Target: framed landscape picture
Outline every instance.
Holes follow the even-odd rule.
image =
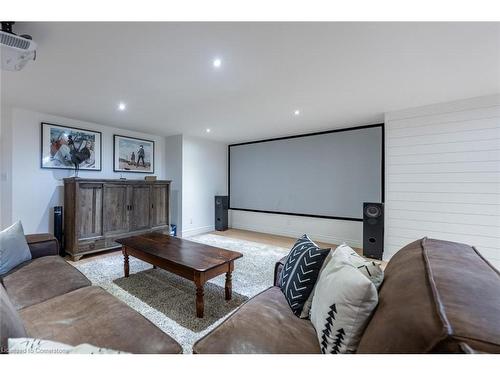
[[[41,168],[56,169],[73,169],[99,171],[101,170],[102,135],[101,132],[42,122],[41,125]]]
[[[114,171],[117,172],[153,173],[154,173],[154,141],[118,135],[114,135]]]

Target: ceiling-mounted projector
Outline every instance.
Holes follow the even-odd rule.
[[[35,60],[36,56],[36,43],[31,40],[31,36],[27,35],[17,35],[12,32],[12,26],[15,22],[1,22],[0,41],[0,49],[1,67],[3,70],[18,71],[24,68],[28,61]]]

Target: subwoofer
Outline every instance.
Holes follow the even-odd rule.
[[[64,257],[65,253],[63,243],[63,207],[61,206],[55,206],[54,209],[54,237],[58,240],[59,246],[59,254]]]
[[[365,257],[382,260],[382,258],[384,247],[384,208],[383,203],[363,203],[363,254]]]
[[[215,196],[215,230],[219,231],[223,231],[228,229],[228,209],[229,203],[228,196]]]

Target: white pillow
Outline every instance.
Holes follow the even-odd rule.
[[[81,344],[77,346],[73,346],[58,342],[47,340],[31,338],[9,338],[8,340],[9,354],[123,354],[124,352],[117,351],[109,349],[101,348],[88,344]]]
[[[337,251],[344,253],[348,256],[353,265],[357,267],[362,273],[372,281],[378,290],[384,278],[384,273],[380,266],[380,264],[374,261],[362,257],[353,249],[344,243],[335,248],[335,250],[331,250],[329,254],[325,260],[321,269],[320,274],[332,258],[333,253]],[[300,318],[309,318],[312,301],[316,289],[316,285],[304,305]]]
[[[22,225],[20,221],[19,221],[0,232],[0,275],[7,273],[9,271],[18,265],[26,261],[31,260],[31,253],[25,237]]]
[[[322,352],[335,354],[340,353],[352,353],[356,351],[360,338],[369,319],[378,302],[377,290],[373,282],[360,272],[356,266],[352,263],[350,255],[344,251],[335,251],[329,263],[325,266],[318,279],[312,302],[310,318],[316,331]]]
[[[381,285],[384,278],[384,273],[380,266],[380,264],[372,260],[365,258],[361,256],[354,250],[345,243],[337,247],[336,252],[341,252],[347,256],[352,264],[367,277],[374,283],[376,288],[379,289],[380,285]]]

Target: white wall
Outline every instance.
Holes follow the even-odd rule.
[[[227,144],[194,137],[183,136],[182,149],[182,236],[189,236],[214,230],[214,195],[225,195],[227,192]]]
[[[362,247],[362,222],[348,221],[295,216],[275,214],[260,213],[234,210],[230,210],[230,227],[235,228],[280,235],[297,238],[306,233],[314,240],[335,244],[339,244],[345,242],[353,247]]]
[[[2,106],[0,109],[1,113],[0,114],[0,230],[10,225],[11,219],[10,215],[12,208],[11,195],[12,191],[11,176],[11,155],[10,150],[12,142],[12,130],[10,125],[11,121],[11,107]]]
[[[183,139],[183,135],[173,135],[165,138],[165,178],[172,181],[171,186],[170,209],[170,223],[177,225],[177,231],[180,235],[182,232],[182,169],[182,159]]]
[[[390,257],[405,244],[423,236],[466,243],[476,246],[481,253],[500,269],[500,94],[388,113],[385,118],[386,130],[386,257]]]
[[[10,212],[6,213],[6,222],[2,222],[2,226],[7,226],[10,222],[21,219],[26,233],[45,232],[52,232],[52,207],[63,204],[63,178],[75,175],[73,170],[52,170],[40,168],[40,125],[42,121],[100,131],[102,132],[102,172],[80,171],[79,176],[83,178],[120,178],[120,173],[113,172],[113,134],[119,134],[155,140],[155,174],[160,179],[165,178],[165,157],[164,138],[147,134],[119,129],[105,126],[17,108],[12,108],[11,122],[4,125],[10,127],[12,134],[9,147],[12,158],[12,173],[7,177],[12,187],[11,198],[12,206]],[[124,177],[131,179],[144,179],[144,174],[123,173]]]

